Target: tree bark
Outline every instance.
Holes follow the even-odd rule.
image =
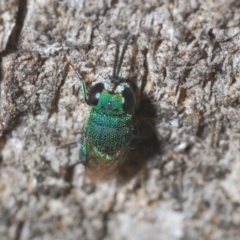
[[[10,0],[2,0],[0,4],[0,52],[1,56],[0,85],[0,239],[128,239],[132,240],[163,239],[237,239],[240,234],[240,123],[239,99],[240,95],[240,6],[239,1],[182,0],[174,1],[104,1]],[[111,76],[114,59],[116,38],[122,45],[128,32],[133,35],[122,66],[121,75],[135,85],[139,92],[139,106],[134,118],[135,128],[141,137],[133,140],[134,147],[114,180],[98,184],[93,183],[84,173],[84,167],[79,163],[78,150],[77,142],[86,123],[90,109],[79,92],[79,81],[69,62],[76,67],[89,88],[92,82]]]

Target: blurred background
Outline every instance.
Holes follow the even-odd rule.
[[[240,123],[239,99],[240,95],[240,6],[239,1],[190,0],[135,1],[33,0],[1,0],[0,5],[0,215],[0,240],[54,239],[109,240],[147,240],[240,239]],[[120,75],[135,85],[139,92],[139,107],[134,116],[134,125],[140,137],[133,140],[133,148],[115,178],[110,181],[96,184],[85,175],[84,167],[79,162],[77,145],[89,115],[90,108],[79,93],[80,84],[75,72],[69,65],[69,61],[77,68],[88,88],[96,81],[108,78],[112,73],[115,50],[115,38],[123,44],[127,33],[131,33],[133,37],[128,47]]]

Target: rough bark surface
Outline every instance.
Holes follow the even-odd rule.
[[[0,82],[0,240],[51,239],[105,239],[156,240],[231,239],[240,239],[240,111],[239,107],[240,87],[240,1],[210,0],[147,1],[31,0],[0,0],[0,51],[1,55]],[[84,174],[84,167],[78,163],[78,147],[67,145],[72,142],[77,142],[88,117],[89,108],[79,94],[79,80],[67,61],[73,63],[88,85],[111,74],[114,58],[115,44],[112,38],[119,38],[123,44],[126,32],[132,32],[133,38],[125,57],[121,74],[136,84],[141,93],[141,101],[135,120],[138,129],[144,133],[145,138],[134,142],[135,146],[115,180],[95,185]]]

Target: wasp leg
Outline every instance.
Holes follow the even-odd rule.
[[[78,77],[80,81],[80,88],[81,94],[85,100],[85,101],[89,106],[89,103],[87,97],[87,92],[86,85],[84,81],[81,77],[79,73],[72,63],[70,61],[69,63],[75,72]]]
[[[81,81],[80,84],[80,88],[81,94],[83,97],[86,103],[89,105],[87,97],[86,89],[86,85],[85,82]]]
[[[85,142],[81,143],[81,144],[79,152],[80,163],[85,164],[86,162],[86,157],[87,151],[86,146],[86,142]]]
[[[79,151],[79,155],[80,163],[84,164],[86,163],[87,153],[86,140],[87,138],[85,129],[84,131],[83,129],[82,136],[79,141],[79,146],[80,144]]]

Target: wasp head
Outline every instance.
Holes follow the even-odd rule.
[[[129,84],[125,82],[122,82],[117,85],[113,88],[112,85],[111,80],[105,80],[103,81],[98,83],[94,85],[91,89],[89,93],[88,100],[89,103],[94,106],[100,112],[104,114],[113,115],[120,115],[124,113],[130,113],[133,111],[135,104],[135,95]]]
[[[130,40],[132,36],[130,34],[126,40],[123,47],[121,54],[119,59],[119,41],[116,42],[116,50],[113,70],[113,74],[106,80],[97,83],[91,88],[88,101],[91,105],[95,106],[102,113],[113,115],[119,115],[125,113],[131,113],[135,105],[135,95],[131,88],[129,84],[119,77],[119,73],[121,69],[122,63]]]

